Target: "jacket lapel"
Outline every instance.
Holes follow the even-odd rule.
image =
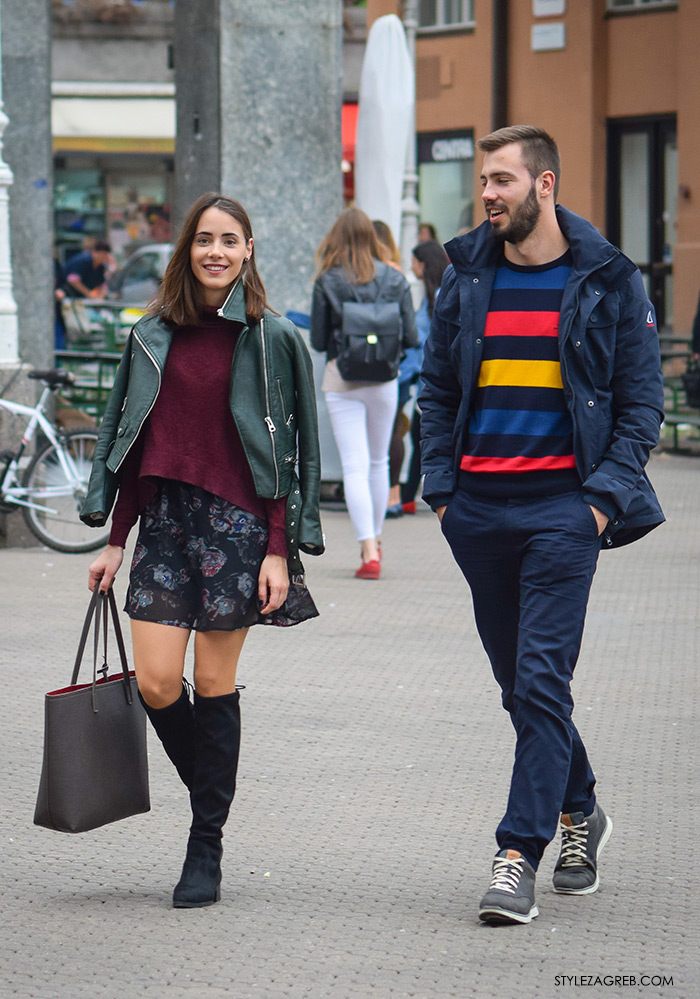
[[[243,279],[239,277],[232,287],[223,305],[219,311],[220,316],[229,320],[239,322],[247,326],[247,321],[245,303],[245,295]]]
[[[162,373],[165,363],[172,340],[173,330],[156,315],[146,317],[137,323],[134,332],[142,342],[157,364]]]

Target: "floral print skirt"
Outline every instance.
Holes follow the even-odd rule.
[[[138,537],[133,557],[125,608],[130,618],[203,631],[232,631],[260,624],[288,627],[317,616],[318,611],[304,582],[290,580],[288,596],[281,608],[266,615],[259,613],[258,574],[267,550],[268,530],[264,520],[199,487],[172,480],[160,480],[157,494],[142,512]]]

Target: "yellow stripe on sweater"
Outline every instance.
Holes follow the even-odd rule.
[[[478,384],[481,388],[491,386],[511,386],[557,388],[563,389],[560,362],[556,361],[524,360],[498,359],[482,361]]]

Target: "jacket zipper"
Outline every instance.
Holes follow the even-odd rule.
[[[272,458],[275,471],[275,498],[278,498],[279,486],[279,471],[276,458],[274,436],[276,429],[271,416],[271,408],[269,390],[269,383],[267,367],[267,356],[264,326],[264,318],[260,319],[260,333],[264,382],[266,413],[265,420],[270,436],[270,440],[272,452]]]
[[[153,363],[158,375],[158,387],[152,403],[140,422],[137,432],[133,437],[131,443],[124,453],[120,461],[114,471],[118,471],[136,440],[142,428],[156,401],[160,391],[162,378],[161,370],[154,357],[136,332],[134,332],[134,338],[140,345],[149,359]],[[126,402],[126,398],[122,409],[123,413]]]

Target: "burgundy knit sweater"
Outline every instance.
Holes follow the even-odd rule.
[[[241,325],[219,317],[215,310],[207,309],[197,326],[182,326],[175,331],[163,374],[160,392],[141,432],[124,463],[112,521],[109,543],[124,547],[130,530],[147,504],[156,495],[158,479],[171,479],[199,486],[268,522],[269,531],[268,554],[288,556],[285,528],[286,496],[275,500],[257,497],[252,476],[230,408],[231,372],[233,353]]]

